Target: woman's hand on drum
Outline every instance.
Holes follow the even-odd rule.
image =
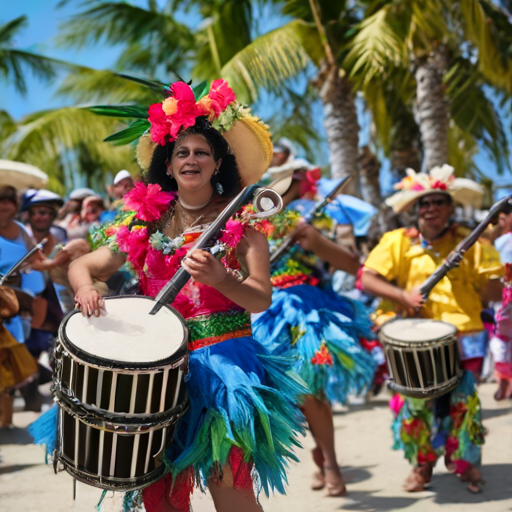
[[[89,317],[94,316],[99,317],[104,309],[104,301],[99,293],[92,284],[87,284],[80,287],[75,294],[75,301],[81,311],[83,316]]]
[[[401,301],[404,306],[409,309],[419,309],[423,306],[425,302],[425,298],[420,292],[418,288],[414,288],[411,290],[402,290],[401,295]]]
[[[203,284],[214,287],[216,285],[221,283],[227,276],[227,271],[223,264],[213,256],[213,255],[206,251],[196,249],[187,255],[187,257],[183,260],[182,265],[194,280]]]

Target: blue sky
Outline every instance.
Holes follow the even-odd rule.
[[[4,23],[21,15],[28,16],[28,27],[23,30],[15,43],[18,48],[25,49],[44,54],[48,56],[100,69],[112,68],[120,52],[120,48],[101,46],[96,46],[78,51],[56,47],[54,40],[60,24],[77,10],[81,2],[73,0],[63,7],[57,9],[58,0],[0,0],[0,22]],[[29,112],[69,105],[73,101],[55,97],[56,84],[44,84],[29,76],[28,81],[28,94],[23,98],[11,86],[0,80],[0,108],[7,110],[16,120]],[[479,166],[498,184],[512,184],[512,175],[497,177],[493,163],[481,151],[477,158]],[[369,121],[360,107],[361,145],[369,140]],[[383,170],[381,182],[385,189],[389,189],[388,163],[383,161]],[[326,146],[318,163],[325,165],[328,161]],[[317,109],[319,118],[315,122],[321,132],[321,109]],[[504,121],[509,131],[512,121],[509,114]],[[505,191],[501,191],[498,196],[504,195]],[[278,20],[274,18],[273,22],[277,24]],[[266,113],[260,108],[260,114]],[[265,26],[266,30],[273,27]],[[189,21],[194,20],[189,16]]]

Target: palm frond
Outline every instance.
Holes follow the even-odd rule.
[[[61,33],[57,39],[58,45],[81,48],[87,45],[94,44],[102,40],[111,44],[128,43],[133,43],[143,40],[147,40],[152,34],[161,34],[169,29],[179,31],[188,29],[174,19],[174,17],[164,12],[149,10],[123,2],[101,2],[88,9],[77,14],[63,23]]]
[[[374,126],[374,134],[376,141],[378,147],[382,149],[385,155],[389,156],[391,145],[392,123],[392,118],[386,104],[385,94],[383,88],[374,81],[367,84],[364,90],[364,97],[367,107],[371,113],[372,119]]]
[[[16,18],[0,26],[0,45],[7,44],[5,43],[11,44],[13,38],[20,30],[28,25],[28,21],[27,17],[23,15]]]
[[[294,20],[284,26],[260,36],[233,57],[221,70],[221,76],[227,79],[237,94],[247,102],[253,101],[257,96],[259,87],[275,90],[279,89],[287,79],[296,75],[307,67],[309,63],[318,64],[323,56],[323,50],[317,30],[314,26],[298,20]]]
[[[99,172],[105,172],[125,168],[136,171],[137,167],[131,147],[117,148],[101,141],[115,131],[118,126],[118,121],[97,116],[83,108],[77,107],[69,107],[60,109],[37,112],[27,116],[18,123],[17,130],[0,143],[0,153],[3,158],[23,161],[37,166],[49,174],[52,183],[62,183],[63,169],[67,168],[69,173],[80,171],[76,166],[76,160],[70,159],[70,155],[80,147],[85,147],[90,157],[97,162]]]
[[[288,82],[280,91],[278,96],[272,94],[259,102],[267,104],[271,101],[283,107],[277,109],[275,114],[266,119],[271,131],[274,141],[283,137],[292,141],[299,151],[305,155],[307,159],[315,162],[321,160],[321,137],[320,132],[314,121],[315,117],[314,112],[315,104],[318,108],[318,92],[310,83],[304,88],[297,88],[297,79],[292,83]]]
[[[8,112],[4,110],[0,110],[0,141],[6,138],[16,131],[17,128],[15,120],[12,118]]]
[[[460,0],[460,8],[465,24],[466,33],[469,39],[478,48],[478,65],[481,72],[492,84],[510,93],[512,92],[512,59],[499,50],[499,46],[497,35],[493,30],[493,25],[486,13],[483,7],[484,2],[477,0]],[[512,25],[508,22],[508,31],[512,30]]]
[[[107,70],[97,70],[83,67],[69,74],[58,89],[57,95],[70,97],[77,103],[97,103],[101,102],[114,104],[135,102],[142,104],[150,104],[161,100],[161,95],[154,92],[149,88],[130,80],[128,80],[117,74]]]
[[[344,64],[350,71],[350,77],[359,87],[363,87],[375,78],[384,75],[391,65],[398,66],[407,61],[406,47],[392,23],[390,13],[391,5],[386,5],[361,23],[358,32],[352,40],[350,50],[346,57]]]
[[[478,141],[491,158],[500,174],[506,169],[510,169],[509,158],[510,154],[507,137],[500,117],[493,104],[485,94],[480,74],[469,62],[459,59],[452,72],[448,76],[446,91],[450,101],[450,111],[452,119],[460,129],[468,133]]]
[[[464,130],[460,129],[456,123],[451,121],[448,132],[449,162],[455,169],[455,174],[460,177],[474,178],[478,172],[478,168],[475,162],[475,157],[478,152],[478,143],[470,133]]]

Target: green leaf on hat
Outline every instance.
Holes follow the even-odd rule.
[[[132,125],[125,129],[107,137],[104,141],[107,142],[111,142],[115,145],[123,145],[128,144],[138,139],[146,130],[150,128],[150,123],[146,120],[137,119]]]
[[[148,116],[148,106],[136,105],[127,106],[123,105],[113,106],[106,105],[106,106],[101,105],[97,106],[87,107],[87,111],[88,110],[98,115],[108,116],[113,117],[119,117],[134,118],[143,119],[147,120]]]
[[[198,101],[209,92],[210,85],[208,81],[204,81],[192,88],[196,101]]]

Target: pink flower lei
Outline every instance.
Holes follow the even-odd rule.
[[[125,209],[135,211],[137,219],[147,222],[153,222],[159,219],[163,213],[167,210],[170,202],[176,198],[177,192],[163,192],[159,184],[152,184],[146,185],[140,182],[135,184],[135,188],[124,196]]]
[[[183,82],[176,82],[171,85],[171,96],[167,98],[161,103],[152,104],[149,108],[150,135],[153,142],[163,145],[176,139],[181,129],[185,129],[194,125],[197,117],[206,116],[211,121],[218,118],[237,97],[224,79],[217,79],[212,82],[208,94],[197,101],[191,87]]]

